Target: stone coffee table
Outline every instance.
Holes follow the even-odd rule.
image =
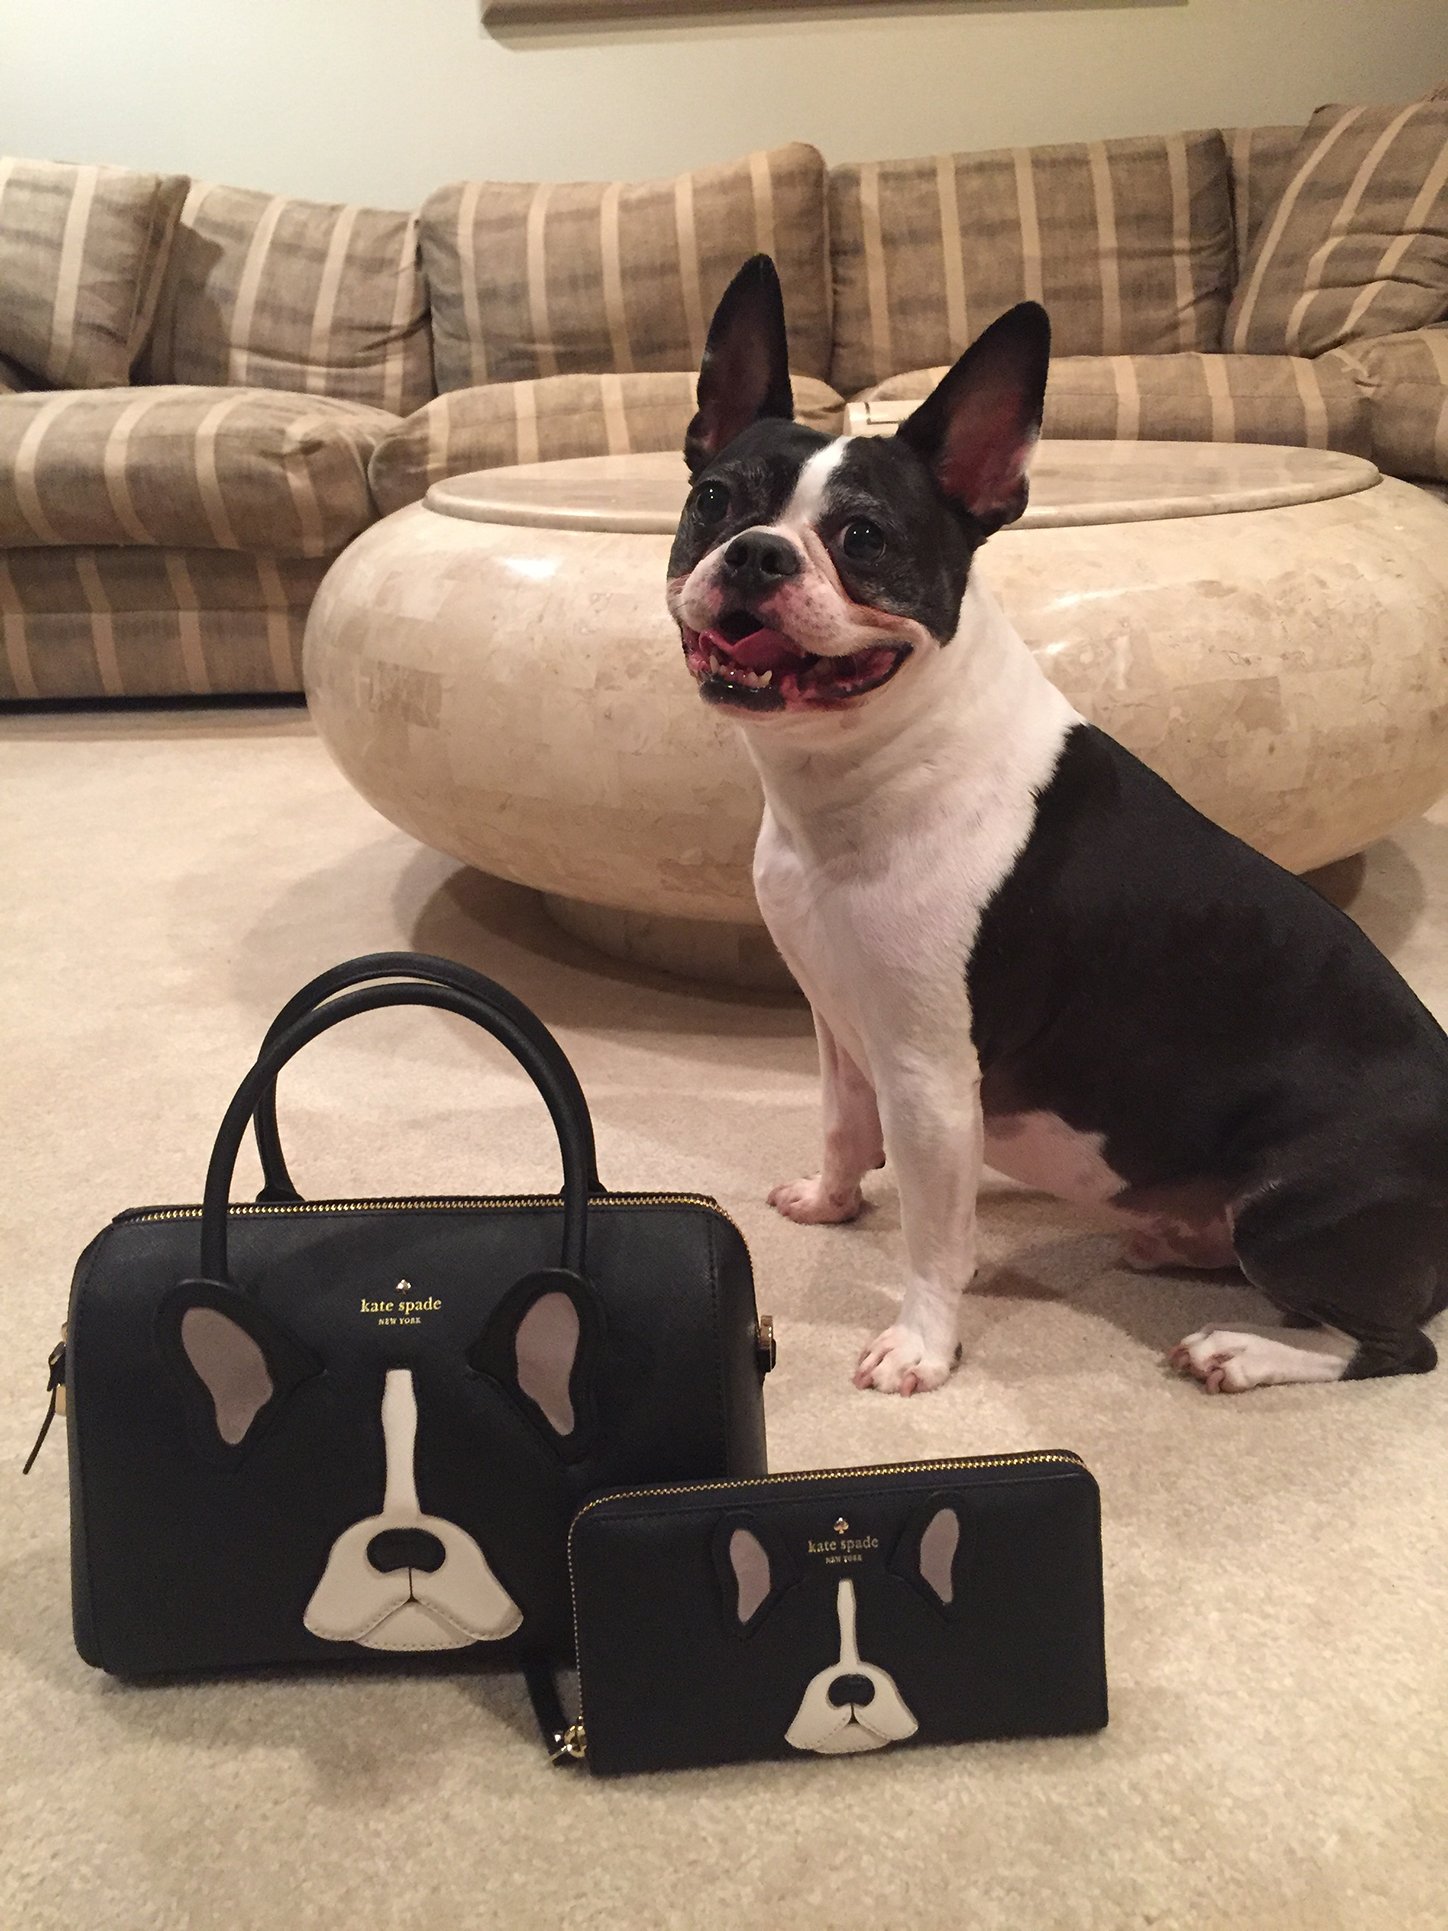
[[[326,575],[306,627],[305,684],[316,727],[349,781],[394,824],[460,860],[542,891],[556,920],[609,952],[704,977],[767,985],[783,975],[754,907],[749,862],[761,805],[756,777],[731,722],[699,700],[664,605],[665,565],[687,478],[679,456],[635,455],[538,464],[453,478],[362,534]],[[1263,446],[1091,442],[1042,443],[1026,517],[987,543],[976,562],[1047,671],[1086,715],[1113,733],[1203,810],[1295,871],[1344,857],[1430,805],[1448,786],[1448,505],[1345,454]]]

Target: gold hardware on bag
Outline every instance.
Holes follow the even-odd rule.
[[[47,1361],[48,1375],[47,1383],[48,1405],[34,1444],[22,1468],[22,1474],[28,1474],[36,1461],[56,1414],[66,1416],[65,1358],[66,1354],[66,1324],[62,1324],[60,1340],[51,1351]]]
[[[777,1346],[775,1338],[773,1318],[770,1314],[759,1315],[756,1325],[756,1352],[761,1374],[767,1374],[773,1370],[777,1361]]]
[[[550,1759],[555,1762],[564,1757],[577,1761],[585,1760],[587,1752],[587,1741],[583,1723],[579,1721],[569,1725],[557,1738],[557,1748],[550,1753]]]

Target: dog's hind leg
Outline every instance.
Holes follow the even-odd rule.
[[[837,1223],[855,1218],[864,1206],[860,1182],[865,1173],[884,1164],[883,1137],[875,1093],[866,1075],[839,1044],[817,1010],[813,1013],[818,1042],[822,1088],[824,1143],[821,1173],[773,1187],[768,1200],[786,1218],[805,1223]]]
[[[1420,1325],[1443,1305],[1443,1215],[1416,1199],[1371,1203],[1334,1217],[1329,1187],[1273,1189],[1249,1203],[1238,1216],[1234,1230],[1237,1255],[1244,1273],[1281,1311],[1322,1324],[1316,1333],[1295,1329],[1205,1330],[1187,1337],[1170,1355],[1172,1365],[1200,1380],[1210,1392],[1240,1392],[1257,1386],[1298,1382],[1347,1380],[1428,1371],[1436,1365],[1436,1349]]]

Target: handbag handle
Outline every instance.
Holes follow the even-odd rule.
[[[338,994],[303,1016],[264,1049],[239,1086],[223,1118],[208,1166],[201,1216],[201,1276],[207,1280],[228,1284],[227,1215],[229,1192],[240,1145],[260,1099],[285,1064],[312,1039],[360,1013],[396,1006],[423,1006],[456,1013],[488,1031],[512,1052],[542,1093],[558,1134],[563,1166],[563,1233],[561,1266],[578,1275],[584,1272],[592,1133],[586,1105],[575,1078],[571,1090],[557,1079],[552,1057],[542,1053],[530,1030],[519,1026],[510,1015],[447,985],[392,983],[365,987]]]
[[[310,981],[286,1002],[270,1025],[262,1043],[262,1054],[303,1016],[348,988],[374,981],[409,981],[448,986],[506,1015],[520,1032],[526,1034],[549,1064],[555,1084],[587,1129],[588,1191],[602,1192],[587,1105],[572,1067],[552,1034],[523,1002],[497,982],[472,969],[436,955],[398,951],[366,954],[332,967]],[[261,1202],[297,1202],[302,1198],[291,1178],[281,1146],[276,1115],[276,1078],[265,1085],[255,1108],[254,1123],[265,1184],[257,1197]]]

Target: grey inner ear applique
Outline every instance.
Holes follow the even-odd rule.
[[[767,1552],[756,1536],[749,1530],[740,1528],[731,1533],[728,1548],[729,1558],[738,1589],[737,1615],[741,1624],[750,1620],[768,1596],[771,1584],[770,1562]]]
[[[563,1292],[550,1292],[535,1300],[519,1323],[515,1345],[518,1388],[538,1406],[552,1428],[562,1437],[573,1433],[575,1416],[569,1385],[578,1350],[580,1334],[579,1314],[571,1298]]]
[[[959,1541],[960,1527],[957,1513],[949,1507],[941,1507],[930,1520],[921,1538],[919,1554],[920,1571],[924,1580],[944,1604],[951,1605],[954,1595],[953,1567]]]
[[[180,1343],[190,1363],[212,1398],[217,1430],[223,1442],[233,1447],[243,1440],[256,1417],[275,1393],[275,1385],[261,1347],[245,1329],[219,1310],[205,1305],[188,1308],[180,1319]]]

